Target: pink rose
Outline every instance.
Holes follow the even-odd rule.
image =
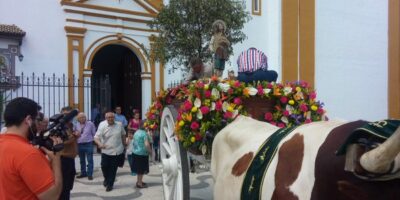
[[[312,121],[310,119],[306,119],[305,121],[306,125],[307,123],[311,123]]]
[[[285,124],[283,123],[278,123],[278,127],[283,128],[285,127]]]
[[[206,90],[204,93],[205,98],[210,98],[211,96],[211,91],[210,90]]]
[[[303,112],[307,112],[308,110],[308,108],[306,104],[301,104],[300,106],[300,110]]]
[[[229,119],[233,117],[233,113],[228,111],[224,113],[224,117],[225,119]]]
[[[233,85],[235,87],[240,87],[240,82],[239,81],[235,81]]]
[[[204,115],[208,113],[209,113],[210,109],[206,106],[202,106],[200,109],[201,113]]]
[[[273,116],[271,112],[267,112],[266,114],[265,112],[264,119],[267,121],[272,121],[273,117]]]
[[[273,87],[274,86],[270,83],[268,83],[267,87],[268,89],[272,89]]]
[[[288,102],[288,98],[286,96],[282,96],[280,99],[281,103],[286,104]]]
[[[194,120],[191,124],[191,126],[190,126],[192,130],[197,130],[199,127],[199,123],[195,121]]]
[[[289,117],[289,111],[285,110],[284,112],[283,110],[283,115],[287,117],[288,115]]]
[[[318,114],[323,114],[324,112],[325,111],[321,108],[318,108],[317,111]]]
[[[199,88],[203,88],[204,87],[204,83],[200,81],[198,82],[197,82],[196,86]]]
[[[182,116],[180,112],[177,117],[177,121],[178,121],[182,120]]]
[[[316,97],[316,93],[314,91],[310,93],[309,96],[310,99],[315,99]]]
[[[234,102],[233,100],[234,104],[239,105],[243,104],[242,103],[241,99],[239,97],[235,97],[237,98],[234,98]]]
[[[227,92],[229,94],[233,94],[234,90],[231,88],[229,88]]]
[[[271,124],[275,126],[277,126],[277,123],[275,122],[268,122]]]
[[[187,100],[187,101],[184,102],[184,110],[187,111],[192,109],[192,103],[191,102]]]

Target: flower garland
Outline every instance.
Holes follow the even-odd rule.
[[[167,105],[171,103],[173,99],[178,99],[183,102],[178,111],[178,116],[176,120],[175,134],[184,147],[190,149],[201,149],[224,127],[231,122],[240,114],[247,115],[246,108],[242,105],[246,98],[259,97],[274,102],[273,111],[264,114],[264,121],[280,127],[285,127],[307,123],[314,121],[327,120],[325,116],[324,104],[316,100],[316,94],[314,90],[309,87],[307,83],[302,81],[283,84],[279,83],[259,82],[255,84],[246,84],[236,80],[232,81],[222,81],[215,77],[191,82],[188,86],[181,85],[175,88],[160,92],[148,111],[146,115],[147,119],[145,126],[155,131],[159,126],[162,109]]]

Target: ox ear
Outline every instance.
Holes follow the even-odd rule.
[[[254,153],[252,152],[250,152],[245,154],[239,159],[238,159],[232,169],[231,174],[235,176],[241,176],[248,168],[253,158]]]
[[[383,143],[376,148],[363,154],[361,157],[360,162],[361,166],[366,170],[373,173],[386,173],[390,170],[391,164],[399,153],[400,151],[400,127],[398,127],[392,136],[391,136]]]

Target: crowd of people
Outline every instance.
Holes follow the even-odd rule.
[[[79,112],[77,116],[65,123],[65,136],[56,135],[50,137],[51,145],[63,145],[62,150],[58,152],[42,145],[37,145],[33,142],[35,137],[43,137],[44,131],[49,128],[49,119],[40,112],[41,108],[35,101],[21,97],[8,102],[4,112],[5,127],[0,135],[0,183],[0,199],[52,199],[68,200],[76,178],[86,178],[90,181],[93,180],[94,163],[93,156],[96,147],[101,150],[101,169],[104,179],[103,184],[106,191],[112,191],[118,168],[124,166],[126,156],[130,167],[132,175],[137,177],[136,188],[146,188],[147,184],[143,180],[143,176],[149,172],[149,157],[154,151],[156,160],[160,159],[157,150],[159,138],[143,127],[144,121],[140,119],[140,112],[134,108],[132,118],[128,121],[122,113],[121,106],[116,106],[113,112],[109,111],[104,114],[104,120],[99,121],[101,112],[91,111],[97,116],[92,116],[92,120],[88,120],[87,115],[83,112]],[[63,107],[60,112],[60,116],[66,116],[74,110],[70,107]],[[80,173],[76,175],[75,156],[79,156],[80,168]]]

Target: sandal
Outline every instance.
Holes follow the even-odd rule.
[[[141,184],[143,185],[138,185],[140,184],[136,183],[136,187],[139,188],[147,188],[147,185],[144,183]]]

